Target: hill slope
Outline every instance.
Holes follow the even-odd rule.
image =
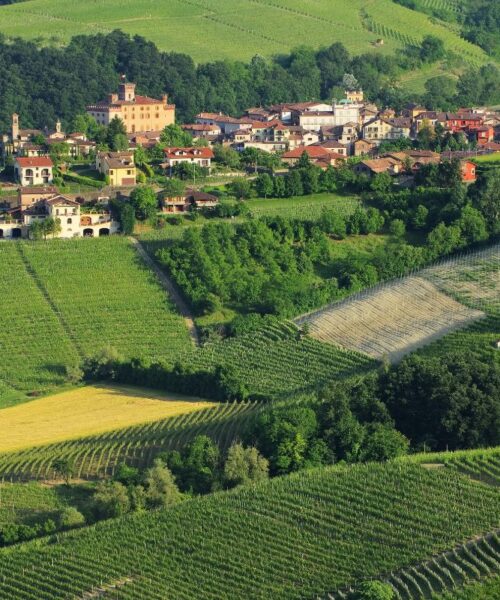
[[[157,598],[257,598],[278,600],[318,597],[363,577],[382,576],[390,571],[425,559],[471,537],[498,528],[500,489],[476,483],[449,470],[431,471],[409,463],[328,468],[275,479],[260,485],[187,501],[171,510],[149,513],[101,523],[88,529],[58,536],[51,543],[25,544],[18,550],[0,551],[0,596],[24,600],[81,597],[95,586],[120,585],[112,591],[112,598],[152,599]]]
[[[82,34],[108,33],[114,29],[121,29],[128,33],[142,35],[156,43],[160,49],[190,54],[196,61],[203,61],[228,58],[248,60],[257,53],[268,56],[286,52],[300,44],[325,46],[337,41],[341,42],[354,54],[372,51],[391,53],[409,43],[418,45],[425,34],[433,34],[443,39],[447,49],[455,52],[471,63],[485,62],[486,56],[482,50],[462,39],[452,30],[421,13],[407,9],[388,0],[316,0],[305,3],[301,0],[172,0],[164,3],[151,0],[89,0],[83,3],[72,0],[28,0],[21,3],[0,7],[0,31],[6,35],[38,39],[45,43],[66,43],[72,36]],[[374,43],[379,37],[384,39],[384,46],[375,48]]]

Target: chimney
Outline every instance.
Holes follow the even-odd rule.
[[[110,93],[112,94],[108,94],[108,103],[111,104],[116,103],[118,100],[118,94],[114,93]]]
[[[19,118],[18,114],[14,113],[13,115],[12,113],[12,125],[11,129],[12,139],[13,141],[18,139],[19,137]]]
[[[162,104],[166,106],[168,103],[168,95],[164,94],[163,96],[162,94]]]

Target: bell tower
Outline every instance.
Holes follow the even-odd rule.
[[[13,112],[12,117],[12,122],[11,129],[12,141],[18,140],[19,136],[19,115]]]

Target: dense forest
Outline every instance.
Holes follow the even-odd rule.
[[[160,52],[154,44],[139,36],[132,37],[117,30],[107,35],[83,36],[74,37],[68,46],[61,48],[41,48],[31,41],[0,39],[0,130],[9,128],[11,113],[18,112],[23,127],[52,127],[58,116],[67,127],[76,114],[83,113],[85,105],[102,99],[118,85],[120,74],[126,74],[129,80],[137,82],[139,93],[158,97],[167,92],[177,107],[177,118],[180,122],[189,121],[201,110],[218,110],[235,115],[240,114],[248,107],[283,102],[338,98],[343,94],[342,82],[346,74],[353,75],[370,100],[400,109],[408,100],[424,101],[432,108],[446,108],[466,104],[500,103],[500,71],[493,65],[485,65],[480,70],[466,71],[458,81],[440,77],[429,80],[425,97],[411,96],[393,82],[406,70],[412,70],[445,57],[441,42],[431,36],[420,48],[410,47],[396,57],[368,54],[352,57],[340,42],[318,51],[303,47],[268,61],[257,54],[249,63],[222,61],[196,65],[186,54]]]

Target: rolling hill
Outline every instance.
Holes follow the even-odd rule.
[[[336,41],[342,42],[352,54],[374,51],[381,53],[392,53],[407,44],[418,45],[426,34],[439,36],[445,43],[446,49],[458,54],[471,64],[480,64],[486,61],[486,54],[478,47],[462,39],[453,28],[422,13],[410,10],[389,0],[315,0],[305,3],[301,0],[170,0],[162,2],[151,0],[88,0],[82,3],[75,0],[27,0],[16,4],[0,7],[0,32],[12,37],[18,36],[36,40],[44,44],[59,44],[68,42],[73,35],[107,33],[115,29],[144,36],[152,41],[161,49],[189,54],[197,61],[221,59],[235,59],[248,60],[257,53],[267,56],[283,53],[300,44],[326,46]],[[374,45],[378,38],[384,39],[384,45]]]
[[[499,524],[499,488],[479,483],[450,469],[427,469],[405,460],[399,463],[340,466],[312,470],[229,491],[191,499],[170,509],[128,516],[43,540],[0,551],[0,596],[14,600],[105,597],[142,599],[165,598],[233,599],[260,598],[265,599],[336,598],[335,591],[366,578],[387,579],[405,569],[415,568],[405,579],[418,590],[425,586],[425,579],[434,577],[426,561],[433,556],[442,573],[449,569],[470,579],[491,573],[500,554],[497,531]]]

